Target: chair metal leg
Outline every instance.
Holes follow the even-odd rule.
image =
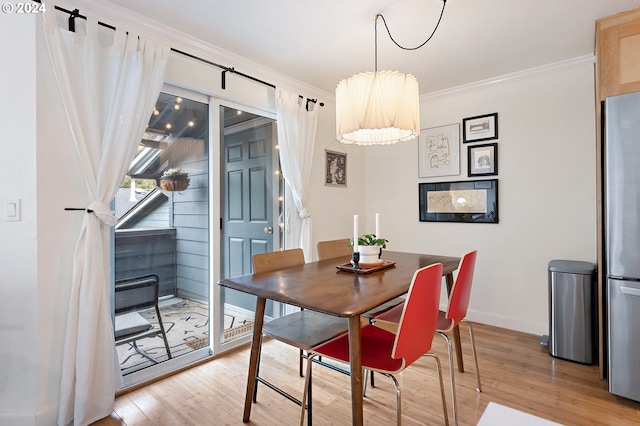
[[[455,386],[455,380],[454,371],[455,367],[453,361],[453,357],[451,340],[449,338],[445,333],[437,331],[437,334],[442,336],[445,340],[447,344],[450,372],[450,379],[452,398],[452,409],[454,426],[458,426],[457,408],[457,404]]]
[[[443,381],[442,373],[441,368],[441,364],[439,358],[436,354],[430,352],[424,355],[432,357],[435,359],[439,379],[443,409],[445,424],[445,426],[449,426],[449,421],[447,409],[446,404],[446,400]]]
[[[168,359],[172,359],[172,356],[168,342],[168,341],[163,323],[158,305],[157,306],[157,303],[155,307],[158,320],[158,322],[164,341],[165,347],[168,357]]]
[[[364,382],[363,385],[363,397],[366,397],[366,391],[368,386],[368,379],[370,375],[371,388],[374,388],[374,371],[365,369],[363,371]]]
[[[366,393],[368,381],[368,371],[365,369],[363,373],[364,380],[363,385],[363,397],[366,397]]]
[[[306,403],[307,397],[309,397],[309,405],[311,405],[311,370],[313,362],[313,358],[317,355],[307,353],[307,369],[305,377],[305,383],[301,405],[301,409],[300,426],[304,426],[304,422]],[[310,426],[312,421],[311,418],[312,414],[311,410],[308,410],[308,425]]]
[[[474,358],[475,367],[476,373],[477,385],[476,392],[482,392],[481,383],[479,372],[477,355],[476,351],[475,342],[472,325],[469,321],[464,320],[460,322],[466,323],[469,331],[471,344],[472,354]]]
[[[388,377],[390,377],[393,382],[395,388],[396,394],[396,410],[397,414],[396,419],[397,426],[401,426],[402,422],[402,409],[401,392],[399,384],[396,378],[392,374],[380,373]]]
[[[307,426],[312,426],[312,381],[311,370],[309,370],[308,377],[308,394],[307,411],[308,415],[307,416]],[[301,405],[304,409],[304,402],[302,402]]]
[[[134,349],[137,353],[150,361],[154,364],[158,364],[159,362],[158,360],[152,357],[138,347],[136,342],[135,340],[131,342]]]

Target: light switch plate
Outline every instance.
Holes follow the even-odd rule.
[[[11,200],[7,200],[5,204],[5,221],[21,221],[21,206],[20,199],[13,199]]]

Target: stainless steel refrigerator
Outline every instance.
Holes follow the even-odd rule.
[[[604,266],[606,271],[608,352],[608,379],[610,392],[640,402],[640,92],[611,97],[605,100],[604,145],[604,229],[605,253]]]

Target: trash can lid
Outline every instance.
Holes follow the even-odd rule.
[[[585,275],[592,274],[595,270],[595,266],[593,263],[581,261],[561,260],[553,260],[549,262],[549,271],[554,272],[559,272],[581,274]]]

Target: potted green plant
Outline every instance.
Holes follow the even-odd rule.
[[[387,239],[377,237],[375,234],[366,234],[359,237],[358,240],[359,264],[374,264],[380,262],[381,249],[386,248]],[[350,245],[353,246],[353,238]]]
[[[163,190],[168,191],[181,191],[187,188],[191,180],[188,177],[188,173],[183,171],[181,168],[170,168],[164,172],[162,177],[160,179],[160,185]]]

